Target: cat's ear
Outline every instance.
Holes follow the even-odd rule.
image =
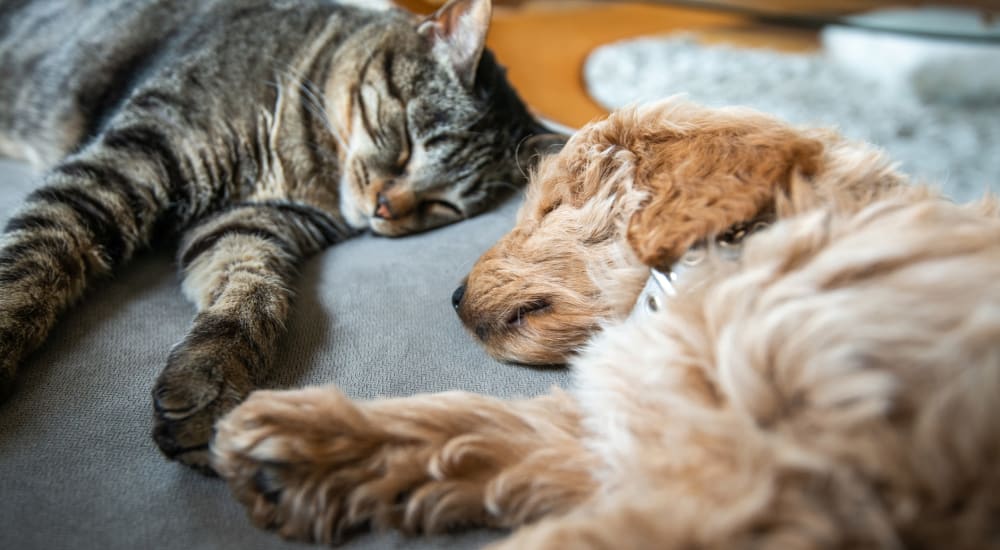
[[[570,136],[566,134],[556,133],[540,133],[532,135],[525,139],[518,145],[517,152],[517,159],[518,165],[524,173],[528,173],[538,162],[542,157],[559,152],[567,142]]]
[[[471,87],[474,82],[477,69],[484,47],[492,11],[491,0],[450,0],[447,4],[421,22],[418,27],[418,31],[432,41],[432,50],[440,61],[452,67],[459,79],[467,86]]]

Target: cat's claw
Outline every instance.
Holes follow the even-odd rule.
[[[222,416],[241,402],[250,389],[245,376],[233,376],[234,371],[238,374],[242,369],[236,366],[227,364],[226,358],[210,357],[201,354],[185,353],[173,353],[166,369],[162,372],[152,393],[154,405],[154,418],[153,439],[166,457],[175,460],[207,474],[214,474],[210,464],[209,446],[215,432],[214,423]]]

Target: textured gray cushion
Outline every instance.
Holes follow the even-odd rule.
[[[253,527],[222,481],[204,477],[163,458],[152,443],[150,390],[172,344],[182,338],[195,311],[181,294],[170,250],[144,254],[111,280],[98,285],[56,326],[47,343],[22,366],[14,397],[0,405],[0,549],[76,549],[303,548]],[[361,398],[461,389],[506,397],[535,395],[565,381],[566,371],[542,371],[502,364],[490,359],[463,329],[450,304],[451,292],[479,255],[511,226],[519,200],[511,200],[495,212],[426,234],[394,240],[364,236],[332,248],[304,264],[294,313],[283,345],[272,385],[282,387],[337,382],[349,395]],[[352,543],[351,548],[438,547],[475,547],[495,537],[496,533],[474,532],[460,536],[410,540],[393,533],[363,536]],[[0,224],[4,222],[39,179],[19,164],[0,161]]]

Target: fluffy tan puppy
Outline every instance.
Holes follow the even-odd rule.
[[[674,103],[648,110],[621,113],[582,131],[561,155],[544,161],[525,210],[535,209],[551,182],[598,191],[585,196],[557,195],[582,210],[588,201],[634,202],[634,207],[605,206],[594,223],[616,216],[614,240],[634,235],[638,257],[655,264],[758,210],[719,214],[707,203],[701,210],[714,215],[693,233],[660,230],[672,217],[655,222],[635,213],[654,208],[674,209],[652,190],[629,190],[648,166],[670,171],[686,163],[695,174],[698,158],[662,159],[662,127],[702,128],[716,116],[727,137],[701,159],[710,167],[731,156],[748,159],[755,156],[730,143],[754,145],[758,158],[790,161],[777,191],[753,204],[775,209],[777,222],[747,239],[737,262],[712,253],[683,277],[665,309],[606,323],[573,362],[573,389],[527,400],[507,401],[460,392],[354,403],[332,388],[256,393],[219,423],[213,463],[259,525],[301,540],[334,542],[367,525],[431,533],[469,524],[517,529],[500,548],[1000,548],[1000,469],[1000,241],[1000,217],[996,203],[955,206],[924,189],[905,187],[874,153],[844,144],[825,134],[801,134],[759,115],[733,111],[712,112]],[[734,163],[732,175],[705,168],[740,191],[753,177],[749,163]],[[780,144],[789,139],[822,144],[803,166],[799,146]],[[589,282],[596,296],[612,295],[612,277]],[[528,211],[518,226],[535,215],[539,232],[546,227],[545,216]],[[624,137],[634,148],[607,149],[609,141]],[[762,137],[740,141],[763,123]],[[684,196],[677,179],[671,197]],[[608,166],[591,177],[589,165]],[[716,205],[733,198],[720,193]]]
[[[541,162],[513,230],[482,256],[453,300],[460,318],[491,354],[502,360],[533,364],[561,364],[606,320],[619,319],[631,308],[648,274],[647,265],[668,266],[695,242],[776,207],[774,201],[796,181],[806,182],[828,204],[834,201],[862,204],[902,180],[878,151],[861,144],[848,142],[828,130],[799,130],[760,113],[741,108],[707,109],[675,98],[640,109],[623,110],[578,132],[559,155]]]

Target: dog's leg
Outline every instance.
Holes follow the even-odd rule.
[[[508,402],[473,394],[456,392],[359,403],[353,402],[332,387],[282,392],[259,391],[221,421],[213,447],[215,469],[225,478],[258,525],[278,530],[284,537],[329,543],[369,525],[378,528],[397,527],[407,532],[437,532],[460,525],[510,527],[569,510],[592,494],[596,484],[591,475],[598,459],[580,444],[579,412],[573,399],[561,392],[529,400]]]

